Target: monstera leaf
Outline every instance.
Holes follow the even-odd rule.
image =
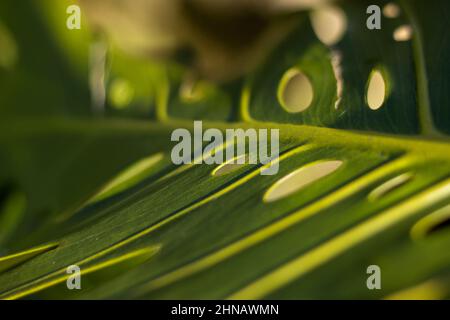
[[[1,100],[0,173],[1,190],[0,233],[0,297],[4,299],[106,299],[201,299],[420,298],[444,299],[450,297],[450,233],[447,227],[450,215],[450,156],[449,77],[450,39],[445,34],[449,19],[450,4],[441,0],[432,4],[420,0],[393,2],[375,1],[384,11],[381,30],[368,30],[366,25],[368,1],[337,1],[333,6],[295,14],[292,30],[259,67],[246,77],[223,84],[191,79],[180,66],[158,67],[142,61],[152,76],[126,69],[128,58],[119,56],[112,62],[110,78],[125,79],[128,84],[147,82],[150,92],[137,88],[128,110],[113,109],[113,98],[103,119],[75,106],[89,87],[73,66],[79,63],[52,41],[42,6],[23,1],[14,4],[2,3],[3,45],[16,41],[18,62],[0,65]],[[261,175],[264,165],[174,165],[170,159],[172,131],[180,127],[193,131],[193,120],[204,120],[204,128],[280,129],[279,172],[275,175]],[[67,266],[78,265],[82,272],[82,290],[67,290]],[[366,284],[368,267],[374,265],[381,267],[382,290],[369,290]],[[14,23],[8,11],[24,2],[22,13],[33,18],[32,25]],[[49,53],[34,67],[30,46],[41,51],[44,43]],[[323,20],[336,22],[334,33],[340,37],[327,37],[320,25]],[[50,90],[52,99],[47,102],[42,90]],[[44,73],[51,63],[57,72]],[[43,78],[34,87],[36,73]]]

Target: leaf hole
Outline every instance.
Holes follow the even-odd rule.
[[[410,235],[413,240],[419,240],[427,237],[433,234],[439,233],[444,231],[448,231],[450,227],[450,205],[448,205],[426,216],[421,219],[411,228]]]
[[[334,6],[326,6],[313,11],[312,11],[310,15],[311,23],[314,31],[319,40],[327,46],[331,46],[339,42],[343,37],[347,29],[347,18],[345,12],[341,8]]]
[[[297,113],[302,112],[309,108],[314,98],[314,91],[310,79],[300,70],[296,68],[292,68],[285,72],[280,82],[278,89],[278,99],[282,107],[289,113]]]
[[[212,171],[212,175],[215,176],[222,176],[238,170],[246,165],[247,160],[248,156],[246,155],[242,155],[235,157],[220,165]]]
[[[399,17],[401,11],[400,7],[396,3],[390,2],[383,7],[383,15],[388,18],[392,18],[391,19]]]
[[[339,160],[323,160],[318,162],[314,162],[301,167],[285,176],[272,185],[267,191],[262,200],[267,203],[273,202],[282,199],[295,193],[307,186],[326,176],[327,176],[336,171],[344,163]]]
[[[386,81],[386,72],[381,68],[376,68],[372,70],[369,76],[367,87],[366,102],[368,106],[371,110],[377,110],[381,108],[385,102],[386,98],[388,94],[388,87]]]
[[[412,38],[413,34],[413,30],[411,26],[409,25],[402,25],[395,29],[393,35],[394,40],[400,42],[408,41]]]
[[[385,182],[376,188],[371,191],[368,197],[369,201],[376,201],[397,189],[404,185],[408,182],[413,178],[413,174],[411,173],[406,173],[399,175]]]
[[[158,153],[142,159],[133,164],[124,170],[120,173],[105,186],[98,194],[94,196],[90,203],[98,202],[99,201],[108,198],[121,192],[137,184],[142,181],[146,178],[151,174],[152,170],[158,163],[162,161],[164,157],[164,153]]]

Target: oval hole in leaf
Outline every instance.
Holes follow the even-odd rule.
[[[370,192],[369,196],[368,197],[369,201],[374,201],[378,200],[384,196],[402,186],[408,182],[413,178],[413,174],[411,173],[404,173],[389,180],[385,182]]]
[[[281,80],[278,90],[278,99],[282,107],[289,113],[296,113],[304,111],[309,108],[313,100],[314,95],[314,91],[310,80],[303,72],[296,68],[293,68],[286,71]]]
[[[382,72],[378,69],[374,69],[371,73],[368,80],[367,89],[366,102],[368,106],[371,110],[377,110],[382,107],[385,101],[387,94],[387,88],[386,84],[385,79]]]
[[[417,222],[411,229],[410,235],[413,240],[419,240],[424,238],[434,233],[441,231],[450,227],[450,205],[448,205],[424,217]]]
[[[102,200],[119,193],[125,190],[130,187],[135,185],[143,180],[147,177],[150,170],[154,166],[164,158],[164,153],[158,153],[156,154],[140,160],[123,171],[103,188],[89,203],[93,203]]]
[[[241,168],[247,164],[245,163],[237,163],[239,159],[240,160],[247,158],[247,155],[241,155],[239,156],[234,158],[220,165],[212,171],[212,175],[215,176],[222,176],[237,170]]]
[[[336,171],[343,163],[341,160],[325,160],[324,161],[316,162],[306,165],[290,173],[279,180],[267,190],[263,198],[264,202],[273,202],[289,196],[310,184]]]
[[[413,32],[412,27],[409,25],[402,25],[395,29],[393,35],[394,40],[400,42],[408,41],[412,38]]]
[[[326,45],[331,46],[337,43],[341,40],[345,33],[347,29],[347,18],[344,11],[338,7],[334,6],[327,6],[314,11],[310,15],[312,26],[315,33],[319,40]]]
[[[383,7],[383,15],[388,18],[392,18],[390,19],[396,18],[400,15],[401,11],[400,7],[395,3],[392,2],[387,4]]]

